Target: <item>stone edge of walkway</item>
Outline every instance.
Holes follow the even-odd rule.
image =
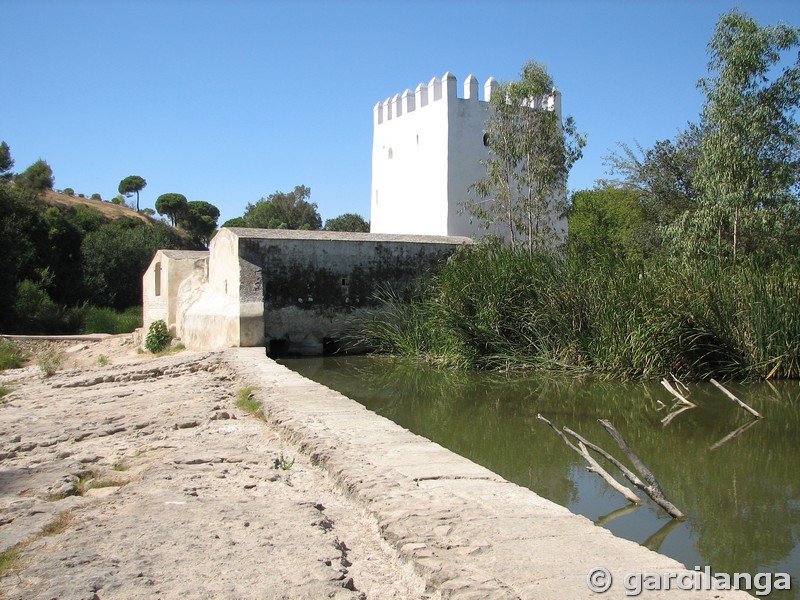
[[[255,387],[266,421],[327,472],[337,486],[377,522],[385,540],[425,578],[429,592],[453,599],[559,598],[627,598],[632,596],[622,583],[628,573],[687,573],[685,565],[619,537],[581,517],[422,437],[412,433],[341,394],[312,381],[269,359],[264,348],[233,348],[222,352],[223,359],[235,370],[244,384]],[[645,591],[638,597],[661,598],[678,594],[683,598],[749,599],[747,592],[679,590],[673,582],[671,591]],[[593,567],[605,567],[613,576],[614,586],[604,595],[588,591],[587,575]]]

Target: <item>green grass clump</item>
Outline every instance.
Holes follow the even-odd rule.
[[[26,353],[16,344],[11,340],[0,338],[0,370],[19,368],[23,365],[26,358]]]
[[[52,377],[57,371],[61,369],[65,361],[65,354],[56,348],[46,348],[39,353],[37,357],[37,364],[45,377]]]
[[[236,406],[243,410],[260,418],[263,418],[263,413],[261,410],[262,402],[256,399],[253,395],[258,388],[254,387],[247,387],[240,390],[237,395]]]
[[[21,555],[21,545],[18,544],[0,553],[0,578],[4,577],[13,571]]]

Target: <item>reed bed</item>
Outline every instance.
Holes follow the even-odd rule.
[[[634,262],[603,258],[572,258],[564,253],[527,254],[502,245],[481,244],[458,251],[413,299],[400,298],[386,289],[380,295],[382,307],[358,324],[354,340],[381,353],[420,357],[432,363],[450,367],[507,370],[527,369],[590,372],[609,377],[627,379],[660,378],[670,374],[689,379],[800,378],[800,270],[795,255],[766,266],[743,262],[734,267],[712,262],[686,262],[665,258]]]

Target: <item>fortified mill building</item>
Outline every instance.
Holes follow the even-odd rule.
[[[464,81],[463,96],[459,98],[456,78],[448,72],[440,79],[436,78],[375,105],[372,164],[371,229],[370,234],[231,228],[221,228],[205,252],[158,250],[143,278],[144,328],[159,319],[164,320],[172,333],[191,349],[218,349],[236,346],[266,346],[271,354],[321,354],[337,347],[337,343],[350,321],[377,307],[376,292],[386,288],[403,294],[460,247],[487,233],[473,225],[463,209],[471,185],[485,175],[484,161],[488,156],[485,126],[490,110],[489,100],[499,85],[492,77],[484,84],[484,100],[478,99],[479,82],[472,74]],[[556,90],[546,103],[561,116],[560,95]]]

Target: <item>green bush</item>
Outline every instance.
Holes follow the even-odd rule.
[[[66,188],[63,190],[63,194],[64,194],[71,197],[75,196],[75,193],[73,188]]]
[[[171,335],[164,321],[162,320],[155,320],[150,326],[145,341],[145,348],[150,352],[155,354],[166,350],[169,346],[171,339]]]

